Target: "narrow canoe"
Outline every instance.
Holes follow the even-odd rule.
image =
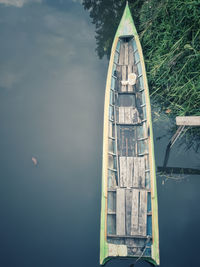
[[[127,3],[113,42],[108,70],[105,95],[104,118],[103,149],[102,182],[101,217],[100,242],[100,264],[103,265],[109,260],[116,257],[123,258],[131,257],[136,259],[143,259],[155,265],[159,265],[159,244],[158,221],[157,193],[155,169],[153,139],[149,93],[144,62],[140,41]]]

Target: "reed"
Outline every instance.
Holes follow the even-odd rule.
[[[172,116],[191,115],[200,115],[200,65],[200,5],[198,1],[189,1],[185,0],[167,1],[150,0],[145,2],[141,8],[140,17],[140,35],[142,39],[142,43],[147,71],[149,85],[151,96],[161,104],[163,111],[170,110],[168,114]]]
[[[180,116],[185,116],[195,115],[200,116],[200,27],[200,2],[193,0],[160,1],[156,0],[151,0],[144,2],[140,11],[139,24],[139,29],[145,60],[151,99],[158,103],[162,111],[171,117]],[[187,148],[194,146],[197,152],[200,146],[200,132],[199,128],[190,128],[186,133],[181,143],[185,143]]]

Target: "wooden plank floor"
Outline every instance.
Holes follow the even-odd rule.
[[[112,151],[116,151],[116,159],[118,163],[118,168],[110,178],[110,185],[109,192],[115,193],[115,195],[110,194],[108,199],[111,203],[108,207],[114,206],[113,201],[116,201],[116,210],[109,209],[109,216],[112,216],[112,221],[109,217],[109,222],[113,223],[112,230],[112,234],[108,234],[108,241],[114,244],[126,244],[131,253],[136,255],[141,253],[141,248],[144,247],[147,237],[147,207],[148,195],[150,192],[149,186],[150,182],[150,177],[146,174],[149,168],[148,163],[148,149],[148,144],[147,140],[141,140],[141,138],[146,138],[147,129],[144,119],[142,106],[144,98],[141,88],[138,76],[138,66],[135,64],[138,59],[138,54],[136,59],[133,49],[132,41],[124,42],[121,40],[118,63],[116,67],[115,100],[113,103],[116,107],[116,117],[113,122],[109,124],[109,135],[112,139],[115,145],[117,139],[117,148],[113,149],[112,147]],[[128,74],[136,75],[136,83],[130,86],[128,79]],[[144,148],[144,154],[140,156],[141,150],[142,145]],[[114,165],[110,163],[109,167],[114,168]],[[113,130],[116,124],[116,131]],[[110,197],[114,196],[111,201]],[[119,177],[116,176],[118,172]],[[117,180],[118,184],[114,181]]]

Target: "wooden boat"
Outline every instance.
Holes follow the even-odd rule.
[[[132,257],[136,259],[143,259],[155,265],[159,265],[159,247],[158,224],[157,194],[154,155],[153,138],[149,94],[143,55],[138,35],[127,3],[120,23],[113,42],[108,71],[105,96],[104,119],[103,148],[102,187],[101,219],[100,242],[100,264],[104,265],[109,259],[118,257],[123,258]]]

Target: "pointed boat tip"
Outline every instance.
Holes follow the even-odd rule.
[[[124,13],[128,13],[127,12],[129,13],[130,12],[129,1],[127,0],[126,3],[125,10],[124,8]]]
[[[123,14],[118,27],[116,34],[116,36],[128,36],[133,35],[133,36],[137,35],[137,33],[133,20],[130,8],[129,7],[128,1],[126,1],[126,5],[124,9]],[[124,2],[125,4],[125,1]]]
[[[127,0],[126,3],[125,10],[130,10],[129,6],[129,2]]]

